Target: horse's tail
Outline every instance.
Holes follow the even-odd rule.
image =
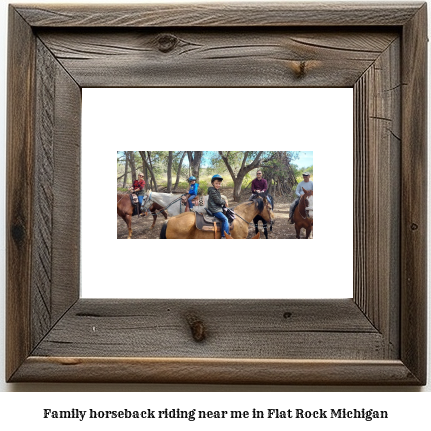
[[[167,227],[168,221],[165,221],[162,227],[160,234],[160,239],[167,239],[166,234]]]

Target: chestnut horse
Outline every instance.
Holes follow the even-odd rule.
[[[299,203],[295,209],[293,216],[294,224],[295,222],[296,238],[299,239],[300,237],[300,231],[303,227],[306,231],[306,239],[308,239],[312,230],[313,226],[313,190],[308,191],[303,188],[304,193],[301,197]]]
[[[151,229],[153,229],[157,219],[157,212],[160,212],[165,218],[166,221],[168,217],[168,215],[167,213],[162,206],[155,202],[153,202],[148,209],[151,213],[153,217],[153,222],[150,228]]]
[[[274,217],[271,206],[265,197],[259,197],[251,201],[248,201],[237,206],[234,211],[236,215],[231,233],[232,239],[245,239],[248,235],[248,229],[250,223],[256,215],[260,214],[266,221],[271,222]],[[213,231],[205,231],[197,229],[195,225],[195,214],[192,212],[186,212],[170,219],[164,223],[160,235],[160,239],[212,239],[221,237],[221,232],[214,233]]]
[[[134,207],[131,202],[129,193],[117,193],[117,214],[123,219],[126,224],[128,228],[128,238],[126,239],[131,239],[132,235],[132,230],[131,226],[132,218],[134,210]],[[148,204],[147,200],[144,200],[143,205],[142,203],[141,213],[145,211]]]

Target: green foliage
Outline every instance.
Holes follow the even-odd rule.
[[[202,195],[207,195],[208,193],[208,187],[209,187],[208,183],[204,182],[201,182],[199,185],[199,193]]]

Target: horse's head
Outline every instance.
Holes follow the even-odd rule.
[[[303,197],[304,201],[306,216],[307,217],[312,219],[313,217],[313,190],[308,190],[308,191],[303,188],[304,193]]]
[[[256,205],[259,212],[259,214],[264,220],[272,225],[274,222],[275,217],[274,213],[272,209],[272,203],[265,193],[261,195],[264,197],[258,197],[255,201],[255,205]]]

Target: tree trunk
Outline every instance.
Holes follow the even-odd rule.
[[[241,176],[239,174],[234,180],[234,190],[233,197],[235,202],[238,202],[240,198],[242,183],[245,176],[245,174]]]
[[[237,175],[235,175],[234,171],[231,165],[228,158],[228,153],[226,156],[222,151],[218,151],[227,168],[234,182],[234,201],[238,202],[240,198],[241,188],[242,182],[246,174],[250,171],[258,166],[260,162],[260,158],[263,151],[260,151],[256,156],[254,160],[248,165],[246,165],[246,161],[249,152],[244,152],[243,159],[241,166]]]
[[[185,156],[187,152],[185,151],[184,151],[179,162],[179,165],[177,171],[176,180],[175,184],[173,188],[173,190],[176,190],[178,186],[180,178],[183,161]]]
[[[167,178],[167,193],[171,193],[172,189],[172,169],[173,155],[173,151],[169,151],[168,159]]]
[[[151,177],[151,183],[154,184],[154,191],[158,192],[157,191],[157,184],[154,173],[152,167],[150,153],[151,152],[147,151],[148,156],[148,160],[147,162],[147,157],[145,153],[145,151],[139,151],[140,154],[143,162],[143,166],[149,170]]]
[[[125,170],[123,182],[123,188],[126,188],[127,183],[128,169],[128,158],[126,154],[125,166]]]
[[[196,182],[199,183],[199,175],[201,160],[203,155],[203,151],[197,151],[191,152],[193,151],[188,151],[189,163],[190,168],[191,166],[191,175],[196,177]]]
[[[136,178],[136,169],[135,165],[134,152],[132,151],[128,151],[127,153],[129,160],[130,167],[132,178],[132,185]]]

